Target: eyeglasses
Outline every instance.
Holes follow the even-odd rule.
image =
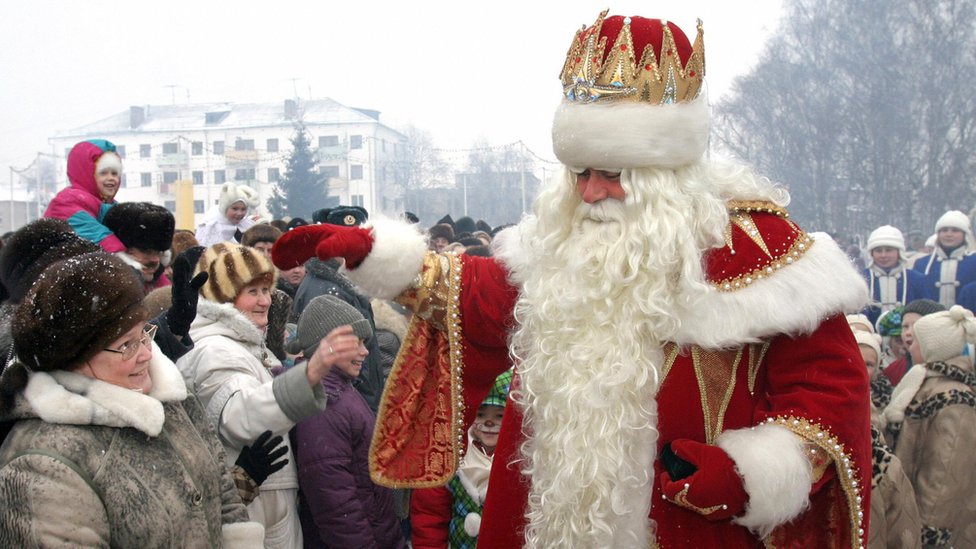
[[[104,351],[123,355],[121,360],[127,361],[135,357],[139,350],[141,344],[151,349],[151,344],[159,326],[147,324],[142,333],[137,343],[133,341],[124,342],[118,349],[103,349]]]

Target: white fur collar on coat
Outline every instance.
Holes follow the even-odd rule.
[[[49,423],[117,427],[132,427],[150,436],[158,436],[164,424],[165,416],[162,403],[186,400],[188,393],[181,373],[154,343],[149,369],[154,386],[148,395],[69,371],[37,372],[32,373],[14,411],[14,416],[25,417],[35,416]]]
[[[206,338],[215,336],[224,337],[237,342],[267,367],[277,366],[281,364],[268,349],[265,344],[265,332],[259,328],[248,318],[230,303],[219,303],[208,300],[201,297],[198,302],[196,317],[190,328],[190,335],[198,347]]]

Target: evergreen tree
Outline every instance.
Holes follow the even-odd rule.
[[[315,158],[310,146],[310,141],[303,125],[297,125],[295,137],[291,141],[293,149],[287,161],[286,171],[283,178],[274,186],[271,197],[268,202],[268,207],[274,217],[279,219],[288,216],[310,219],[312,212],[329,204],[327,182],[323,176],[317,172]]]

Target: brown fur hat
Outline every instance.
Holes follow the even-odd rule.
[[[454,238],[454,229],[449,225],[445,223],[441,223],[431,227],[428,231],[431,239],[442,237],[451,242]]]
[[[19,360],[33,371],[71,370],[88,360],[148,316],[143,300],[142,284],[131,267],[118,257],[102,252],[96,252],[78,256],[55,263],[45,270],[15,311],[12,326],[13,341]]]
[[[252,247],[257,243],[264,242],[272,244],[281,236],[282,232],[269,224],[264,223],[260,223],[253,226],[242,234],[241,245]]]
[[[195,247],[200,245],[195,236],[194,232],[189,230],[181,229],[175,231],[173,237],[171,251],[174,259],[191,247]]]
[[[260,279],[265,281],[273,288],[277,274],[271,260],[256,249],[228,242],[221,242],[207,248],[198,261],[196,272],[207,272],[209,276],[208,280],[200,289],[200,295],[211,301],[222,303],[233,302],[241,291],[250,284]]]
[[[0,280],[8,292],[8,299],[15,303],[20,302],[33,284],[47,267],[56,262],[67,258],[98,251],[99,246],[78,236],[66,221],[52,218],[43,218],[26,225],[13,234],[5,243],[0,253]]]

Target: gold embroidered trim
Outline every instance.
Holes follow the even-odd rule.
[[[767,341],[761,345],[755,344],[750,344],[748,379],[748,390],[750,395],[754,393],[755,387],[755,381],[765,355],[769,348],[770,342]]]
[[[692,346],[691,351],[694,372],[698,383],[704,421],[704,433],[706,443],[712,445],[723,430],[724,416],[736,384],[737,369],[741,361],[744,347],[739,347],[730,365],[728,359],[729,353],[706,351],[697,346]]]
[[[739,290],[748,286],[757,281],[772,275],[776,271],[791,264],[801,257],[814,243],[813,239],[801,230],[797,229],[799,234],[789,249],[780,256],[773,258],[772,262],[765,266],[761,266],[749,272],[734,278],[717,281],[712,283],[715,289],[722,292],[730,292]]]
[[[765,201],[755,200],[751,201],[747,200],[730,200],[726,203],[728,212],[762,212],[774,214],[782,218],[789,218],[789,213],[785,208],[769,201]]]
[[[455,254],[443,254],[441,258],[446,258],[449,264],[447,284],[448,291],[446,325],[446,331],[449,339],[451,372],[451,387],[453,435],[453,447],[454,469],[457,470],[464,445],[464,404],[462,388],[463,361],[462,344],[460,302],[461,280],[461,259]]]
[[[687,492],[689,491],[690,485],[686,483],[681,491],[676,494],[673,502],[679,506],[693,511],[705,516],[709,515],[728,506],[721,504],[702,508],[696,506],[687,500]]]
[[[827,454],[837,467],[838,478],[847,500],[852,538],[851,547],[862,547],[862,537],[864,536],[861,488],[857,474],[857,470],[841,442],[827,430],[816,424],[806,419],[792,416],[780,417],[766,419],[767,423],[783,426],[807,442],[811,443]],[[808,458],[814,468],[823,457],[814,450]]]
[[[734,251],[731,236],[731,224],[738,226],[771,260],[773,257],[769,250],[750,213],[736,212],[730,215],[730,224],[726,230],[726,244],[734,254]]]
[[[663,350],[665,357],[665,361],[662,368],[660,381],[658,387],[662,386],[679,353],[679,348],[675,343],[667,342],[664,346]]]

